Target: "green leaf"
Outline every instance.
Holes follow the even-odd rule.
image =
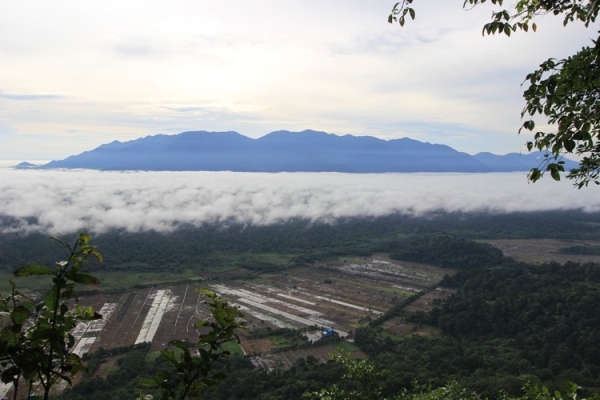
[[[158,386],[158,385],[155,379],[142,379],[138,382],[143,386],[155,387]]]
[[[227,324],[226,318],[227,314],[228,313],[224,310],[220,309],[216,309],[212,313],[217,322],[222,326],[226,326]]]
[[[16,278],[17,277],[36,275],[54,275],[54,270],[48,267],[41,265],[27,265],[29,266],[22,267],[14,271],[13,274]]]
[[[53,310],[55,309],[59,294],[58,291],[58,287],[54,286],[45,294],[44,299],[44,304],[49,308],[47,309]]]
[[[49,238],[61,244],[67,249],[68,249],[70,253],[72,250],[71,246],[67,243],[56,237],[50,236]]]
[[[573,151],[576,145],[575,141],[573,140],[568,140],[564,142],[564,146],[566,151],[570,153]]]
[[[89,242],[91,239],[91,235],[87,233],[80,233],[79,236],[79,245],[82,247],[86,247]]]
[[[87,274],[72,274],[74,275],[69,275],[68,278],[77,283],[84,284],[99,284],[100,280],[97,278]]]
[[[31,315],[30,310],[27,308],[21,305],[19,305],[12,311],[11,315],[11,319],[14,324],[18,324],[20,325],[28,319]]]
[[[538,168],[534,168],[530,171],[529,176],[529,180],[533,182],[535,182],[541,178],[541,173],[539,169]]]
[[[173,340],[169,342],[169,344],[174,346],[174,347],[178,348],[183,351],[189,353],[190,351],[189,347],[182,341],[180,340]]]

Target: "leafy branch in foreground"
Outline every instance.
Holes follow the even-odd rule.
[[[76,343],[71,331],[80,322],[102,318],[89,307],[72,306],[71,301],[77,303],[78,296],[75,290],[76,284],[99,284],[99,279],[85,273],[82,269],[90,257],[102,262],[102,257],[90,243],[90,235],[81,233],[73,246],[56,238],[51,238],[65,247],[69,253],[67,261],[57,262],[53,268],[41,265],[30,265],[17,269],[14,273],[15,277],[38,275],[52,276],[52,285],[40,302],[36,303],[32,298],[17,290],[15,283],[11,281],[12,291],[6,296],[0,296],[0,312],[10,320],[0,331],[0,366],[2,370],[0,377],[4,383],[14,384],[13,398],[17,399],[20,381],[25,380],[29,394],[40,386],[45,400],[49,397],[51,388],[60,380],[72,384],[72,378],[77,372],[86,370],[79,356],[71,352]]]
[[[208,305],[211,309],[211,317],[207,320],[196,323],[194,327],[203,331],[199,336],[198,344],[191,346],[180,340],[174,340],[168,343],[174,348],[160,350],[160,355],[169,365],[170,369],[158,371],[153,379],[148,379],[141,383],[147,386],[158,387],[162,394],[161,399],[184,399],[189,397],[199,399],[203,391],[208,388],[215,388],[220,381],[226,378],[225,374],[212,368],[215,363],[229,356],[230,352],[222,348],[224,344],[233,341],[239,343],[239,338],[235,331],[245,327],[245,323],[239,320],[244,316],[238,309],[211,291],[197,288],[197,292],[201,293],[209,298]],[[195,349],[198,354],[191,354]]]
[[[341,379],[352,382],[356,387],[352,389],[343,389],[339,384],[334,384],[326,388],[316,392],[305,393],[303,397],[311,399],[334,400],[345,400],[349,399],[364,400],[376,400],[383,399],[381,392],[382,389],[380,384],[381,380],[379,379],[380,371],[377,371],[373,362],[363,359],[352,359],[349,353],[343,352],[332,356],[332,361],[342,364],[346,370],[346,372]]]
[[[550,130],[534,132],[533,140],[526,142],[529,151],[535,149],[547,152],[538,166],[531,169],[527,179],[536,183],[547,171],[554,180],[560,180],[561,174],[565,172],[562,158],[568,154],[575,154],[580,157],[579,166],[568,173],[566,177],[574,181],[576,187],[581,188],[593,182],[600,186],[600,36],[589,46],[585,46],[577,53],[565,59],[559,60],[552,58],[542,63],[536,71],[527,75],[525,80],[529,85],[523,93],[526,104],[521,114],[521,118],[527,118],[519,130],[533,131],[535,127],[534,117],[539,114],[545,118]],[[483,26],[483,34],[504,34],[510,37],[512,32],[519,30],[526,32],[538,30],[533,19],[548,14],[563,16],[563,25],[579,21],[587,28],[596,21],[600,8],[600,0],[519,0],[512,10],[501,9],[492,13],[491,21]],[[395,4],[388,18],[389,23],[397,22],[403,27],[407,13],[414,20],[415,12],[412,6],[413,0],[404,0]],[[463,8],[473,7],[484,3],[488,0],[464,0]],[[489,0],[493,5],[502,6],[504,0]]]

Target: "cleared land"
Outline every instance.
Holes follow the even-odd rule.
[[[240,332],[241,346],[233,350],[253,356],[255,363],[270,368],[286,368],[296,363],[298,359],[312,356],[319,362],[326,361],[335,348],[353,346],[347,342],[309,345],[321,339],[321,328],[332,328],[342,337],[351,336],[355,329],[368,323],[409,296],[430,287],[451,271],[421,264],[393,261],[383,254],[366,258],[350,258],[294,268],[244,281],[234,277],[248,273],[240,269],[218,273],[207,272],[203,286],[211,289],[238,306],[244,312],[248,329]],[[210,316],[204,297],[193,289],[200,285],[180,284],[136,289],[122,293],[104,293],[82,296],[80,302],[102,312],[105,319],[78,326],[76,337],[80,340],[76,347],[78,353],[93,352],[102,347],[107,350],[150,341],[152,352],[164,348],[170,340],[177,339],[196,341],[198,334],[192,323]],[[410,306],[416,309],[426,309],[433,299],[448,296],[447,292],[435,290]],[[110,369],[111,362],[106,362],[96,374],[103,375]],[[356,357],[363,356],[357,348],[349,347]],[[292,334],[279,328],[291,329]]]
[[[600,256],[594,255],[565,254],[557,252],[562,248],[580,245],[584,245],[600,246],[600,241],[594,241],[574,240],[566,241],[550,239],[503,239],[499,240],[486,240],[485,242],[490,244],[502,250],[505,256],[514,258],[515,260],[530,263],[538,263],[554,261],[562,264],[570,260],[570,261],[583,263],[588,262],[600,262]]]

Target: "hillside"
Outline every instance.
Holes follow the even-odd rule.
[[[247,172],[334,172],[357,173],[413,172],[493,172],[526,171],[538,165],[543,156],[540,152],[522,156],[513,153],[505,156],[482,153],[474,156],[457,151],[446,145],[426,143],[406,138],[385,141],[374,137],[345,135],[341,136],[309,130],[300,132],[278,131],[270,133],[258,139],[252,139],[235,132],[185,132],[175,135],[156,135],[125,142],[115,141],[86,152],[40,166],[41,169],[64,168],[73,169],[171,171],[224,171]],[[569,161],[565,169],[573,168],[576,164]],[[29,165],[20,164],[16,168],[33,168]]]

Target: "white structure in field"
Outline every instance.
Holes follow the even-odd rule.
[[[105,303],[99,312],[102,316],[102,319],[95,320],[91,321],[81,322],[77,324],[72,333],[77,344],[72,351],[79,356],[81,356],[88,352],[104,327],[107,323],[110,317],[119,303]]]
[[[153,302],[149,311],[145,318],[142,327],[136,340],[135,344],[146,342],[152,342],[164,314],[172,303],[170,302],[171,298],[171,290],[157,290],[154,296]]]

